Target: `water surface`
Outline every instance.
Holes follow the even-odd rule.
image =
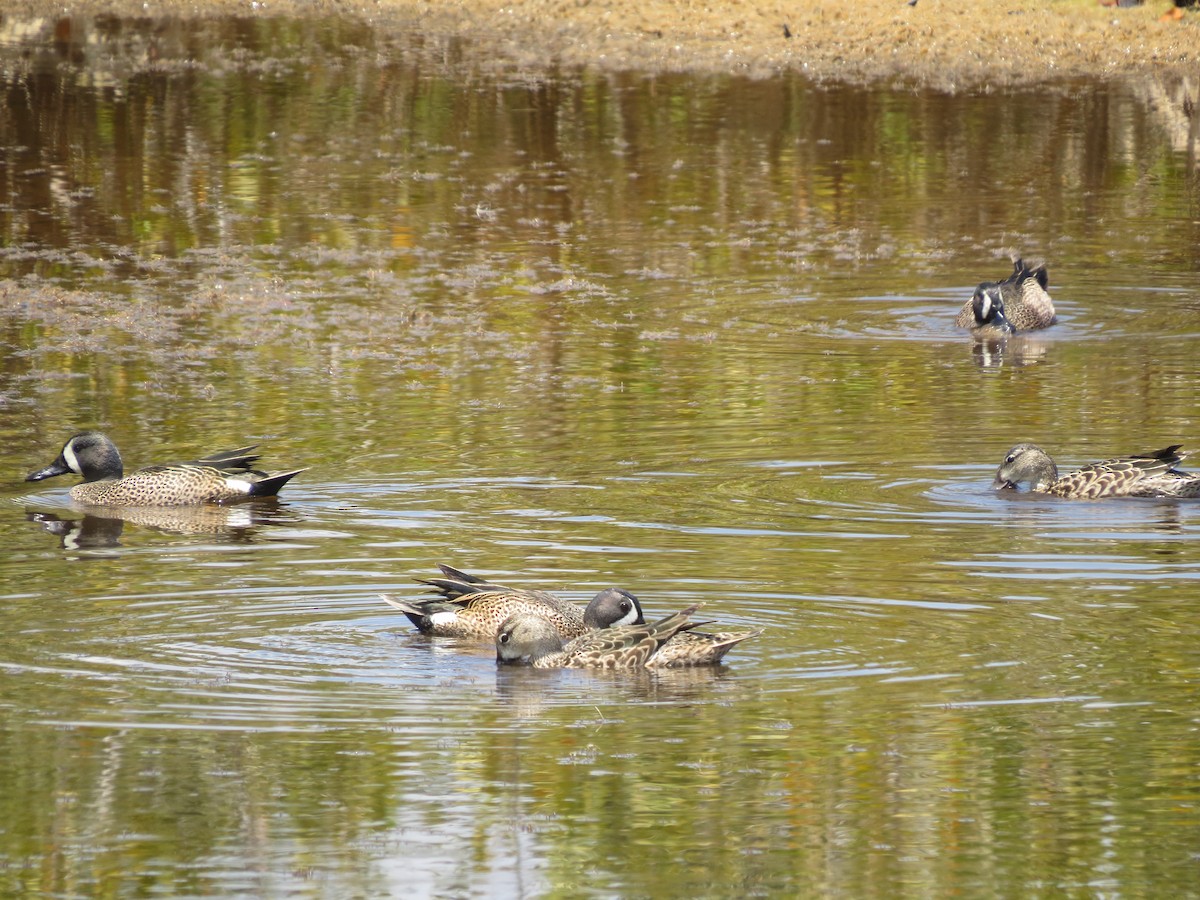
[[[991,474],[1010,444],[1036,439],[1067,464],[1196,440],[1196,380],[1200,309],[1200,187],[1193,136],[1177,126],[1185,84],[1069,83],[960,94],[810,84],[796,75],[767,79],[500,68],[463,45],[334,21],[5,19],[0,46],[0,472],[0,602],[1,894],[674,896],[1195,895],[1200,505],[1152,500],[1077,504],[992,494]],[[766,628],[717,671],[637,676],[497,670],[489,648],[425,639],[377,598],[380,591],[416,596],[438,561],[581,601],[610,583],[633,589],[656,615],[699,600],[724,625]],[[71,507],[64,484],[24,484],[82,426],[103,427],[134,466],[260,441],[268,467],[312,466],[273,504],[182,515],[99,517]],[[1060,325],[999,347],[974,344],[950,325],[975,283],[1007,275],[1010,251],[1047,258]]]

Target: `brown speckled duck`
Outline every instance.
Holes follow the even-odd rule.
[[[454,637],[475,637],[492,640],[505,620],[517,614],[542,618],[548,622],[563,641],[576,638],[591,630],[642,621],[640,607],[631,593],[618,588],[608,588],[594,596],[585,609],[547,593],[512,589],[491,590],[462,595],[454,599],[436,598],[407,601],[381,594],[385,602],[404,613],[421,632],[437,636]]]
[[[438,564],[444,577],[417,580],[434,588],[441,597],[406,601],[383,594],[384,601],[403,612],[420,631],[437,636],[458,637],[476,637],[493,640],[502,622],[514,614],[539,615],[551,622],[563,640],[573,639],[592,629],[643,623],[641,606],[634,595],[620,588],[609,588],[596,594],[585,609],[545,591],[518,589],[492,583],[444,564]]]
[[[28,475],[25,481],[35,481],[70,473],[80,475],[84,481],[70,488],[71,499],[82,505],[113,507],[172,507],[235,503],[255,497],[275,496],[289,480],[304,469],[272,474],[255,471],[250,467],[259,457],[253,454],[255,445],[209,455],[193,462],[146,466],[125,477],[120,453],[108,437],[98,431],[85,431],[70,437],[53,463]]]
[[[1094,463],[1060,476],[1053,460],[1044,450],[1034,444],[1022,443],[1010,449],[997,471],[993,485],[997,489],[1015,489],[1022,483],[1028,484],[1031,491],[1071,499],[1097,499],[1127,496],[1193,498],[1200,497],[1200,475],[1180,471],[1176,467],[1187,455],[1178,451],[1181,445],[1175,445],[1150,453],[1110,459]]]
[[[497,662],[504,664],[521,664],[539,668],[576,668],[639,669],[652,667],[655,654],[678,633],[691,627],[690,617],[698,608],[697,604],[653,622],[646,624],[621,626],[590,632],[565,644],[549,622],[537,615],[514,615],[505,620],[496,636]]]
[[[1048,277],[1044,263],[1030,265],[1020,258],[1013,258],[1013,273],[1005,281],[998,283],[985,282],[978,285],[971,299],[966,302],[955,319],[956,327],[973,329],[976,333],[1002,335],[1008,333],[1042,329],[1054,324],[1056,316],[1052,300],[1047,291]]]

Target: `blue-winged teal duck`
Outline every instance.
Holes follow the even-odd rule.
[[[293,477],[304,469],[272,474],[255,471],[250,466],[260,457],[252,454],[253,446],[215,453],[193,462],[146,466],[125,477],[121,456],[113,442],[101,432],[87,431],[76,434],[67,441],[57,459],[49,465],[28,475],[25,481],[35,481],[70,473],[82,476],[83,482],[72,487],[69,493],[73,500],[83,505],[115,507],[166,507],[238,502],[254,497],[274,496]]]
[[[1028,264],[1020,258],[1015,258],[1013,272],[1005,281],[998,283],[980,283],[971,298],[966,302],[955,319],[955,326],[1001,335],[1008,333],[1041,329],[1053,324],[1057,320],[1052,300],[1047,291],[1048,277],[1044,263]]]
[[[498,663],[530,665],[537,668],[579,668],[638,669],[652,667],[655,655],[678,633],[694,626],[688,619],[699,607],[694,605],[649,624],[619,626],[590,632],[565,644],[551,623],[539,615],[513,615],[503,622],[495,637]]]
[[[555,609],[565,606],[576,609],[548,592],[533,590],[520,590],[497,585],[444,564],[438,564],[444,577],[418,580],[423,584],[433,587],[448,601],[461,602],[465,596],[501,591],[505,596],[487,602],[477,596],[472,602],[479,605],[482,623],[468,633],[467,626],[454,618],[454,608],[436,600],[408,604],[385,597],[386,601],[406,612],[419,629],[437,634],[471,634],[493,638],[499,623],[492,624],[493,613],[509,607],[510,615],[527,610],[513,606],[513,599],[545,603]],[[736,632],[704,632],[688,629],[677,633],[654,657],[654,667],[684,667],[717,664],[732,647],[744,640],[761,634],[761,630]],[[582,628],[558,629],[563,640],[569,640],[593,629],[617,625],[644,624],[643,610],[637,597],[622,589],[612,588],[595,596],[585,611]],[[436,625],[430,621],[429,611],[442,612],[444,624]],[[545,615],[544,609],[533,605],[528,611]]]
[[[595,595],[585,609],[545,591],[516,589],[490,583],[443,564],[439,566],[446,578],[420,579],[420,583],[434,587],[442,596],[438,598],[404,601],[383,594],[384,601],[403,612],[420,631],[438,636],[494,638],[501,623],[512,615],[523,614],[542,616],[551,622],[563,640],[569,640],[594,629],[643,622],[641,606],[634,595],[620,588],[609,588]]]
[[[381,595],[385,602],[404,613],[421,632],[439,636],[493,639],[499,627],[507,618],[518,614],[544,618],[563,640],[570,640],[594,629],[605,628],[615,624],[641,622],[640,608],[631,594],[618,588],[610,588],[598,593],[583,610],[576,605],[544,593],[518,590],[493,590],[464,595],[452,600],[438,598],[409,601],[400,600],[387,595]]]
[[[1014,489],[1022,483],[1027,483],[1031,491],[1072,499],[1095,499],[1126,496],[1195,498],[1200,496],[1200,476],[1181,471],[1175,467],[1187,456],[1175,445],[1151,453],[1110,459],[1094,463],[1060,476],[1052,458],[1038,446],[1026,442],[1012,447],[997,471],[993,485],[997,489]]]

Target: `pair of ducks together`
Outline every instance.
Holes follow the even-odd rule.
[[[85,431],[70,437],[53,463],[28,475],[25,481],[36,481],[73,472],[84,480],[70,489],[71,500],[85,506],[117,508],[128,507],[171,507],[234,503],[258,497],[274,497],[286,483],[305,468],[270,474],[253,469],[256,445],[209,455],[193,462],[146,466],[125,477],[121,456],[113,442],[101,432]],[[1150,453],[1104,460],[1060,476],[1054,460],[1040,447],[1024,442],[1011,448],[998,469],[992,486],[997,489],[1015,489],[1025,482],[1031,491],[1072,499],[1095,499],[1124,496],[1200,498],[1200,476],[1177,469],[1185,457],[1178,444]]]
[[[1094,499],[1123,496],[1200,498],[1200,476],[1182,472],[1176,468],[1186,455],[1175,445],[1147,454],[1111,459],[1089,465],[1060,477],[1052,458],[1036,445],[1023,443],[1011,448],[997,472],[993,487],[999,489],[1014,488],[1027,481],[1032,491],[1072,499]],[[971,329],[976,336],[985,339],[1001,339],[1011,334],[1045,328],[1057,322],[1054,304],[1047,291],[1048,276],[1044,262],[1029,263],[1014,255],[1012,274],[1005,281],[980,283],[955,319],[956,326]]]
[[[537,668],[655,669],[716,665],[738,643],[761,634],[763,630],[710,632],[693,630],[703,623],[690,620],[700,603],[646,624],[638,597],[615,586],[598,593],[584,609],[545,591],[515,589],[491,583],[440,563],[443,578],[419,579],[439,593],[439,598],[405,601],[382,594],[384,601],[403,612],[421,632],[434,635],[494,640],[498,663],[528,665]]]

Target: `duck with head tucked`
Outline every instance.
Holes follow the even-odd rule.
[[[595,595],[584,610],[572,603],[542,592],[511,590],[482,591],[452,599],[437,598],[408,601],[381,594],[385,602],[404,613],[419,631],[433,636],[493,639],[500,625],[509,617],[519,614],[545,619],[562,640],[570,640],[591,630],[642,621],[640,607],[632,594],[619,588],[608,588]]]
[[[408,601],[381,594],[385,602],[404,613],[419,631],[437,636],[474,637],[493,640],[501,623],[512,615],[525,614],[543,617],[552,623],[562,640],[570,640],[593,629],[644,622],[639,601],[632,593],[616,587],[605,589],[594,596],[585,609],[545,591],[510,588],[492,583],[444,564],[438,564],[444,577],[418,580],[438,591],[441,597]]]
[[[250,467],[259,457],[252,453],[256,445],[214,453],[192,462],[146,466],[125,477],[122,458],[113,441],[98,431],[84,431],[70,437],[53,463],[28,475],[25,480],[31,482],[71,473],[81,476],[84,480],[70,489],[70,498],[81,505],[112,507],[172,507],[235,503],[249,499],[275,496],[286,483],[303,469],[271,474],[254,470]]]
[[[1024,482],[1032,492],[1048,494],[1068,499],[1098,499],[1118,497],[1200,498],[1200,475],[1181,471],[1176,467],[1186,456],[1177,444],[1149,453],[1108,459],[1088,465],[1060,476],[1054,460],[1041,448],[1031,443],[1021,443],[1011,448],[997,470],[993,485],[996,490],[1015,489]]]
[[[962,307],[955,320],[956,327],[969,329],[982,336],[1003,336],[1010,333],[1042,329],[1054,324],[1056,317],[1052,299],[1047,291],[1048,277],[1044,263],[1028,264],[1019,257],[1013,259],[1013,272],[1005,281],[997,283],[987,282],[979,284],[972,296]]]

